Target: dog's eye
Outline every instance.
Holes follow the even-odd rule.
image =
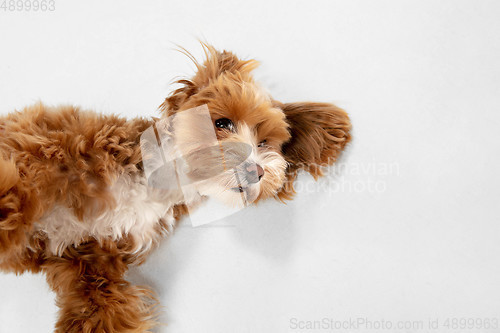
[[[261,141],[258,145],[259,148],[265,147],[267,144],[267,140],[262,140],[264,141]]]
[[[215,124],[216,128],[225,129],[232,131],[234,129],[234,125],[232,121],[230,119],[226,118],[216,119]]]

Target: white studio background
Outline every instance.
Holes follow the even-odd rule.
[[[117,113],[128,117],[157,115],[156,109],[171,89],[172,79],[193,74],[193,66],[186,57],[173,50],[178,43],[200,58],[202,54],[197,38],[262,62],[256,76],[278,101],[316,100],[336,103],[352,116],[354,138],[339,166],[317,184],[307,174],[300,177],[298,197],[286,205],[271,201],[235,214],[224,221],[232,227],[191,228],[187,222],[141,267],[132,270],[129,277],[136,283],[153,285],[162,301],[164,326],[157,332],[327,332],[330,328],[304,329],[308,322],[332,318],[335,322],[364,319],[374,325],[363,332],[380,332],[381,321],[410,326],[395,332],[428,332],[428,320],[437,320],[443,326],[447,318],[500,319],[500,172],[500,2],[483,0],[409,1],[200,1],[55,1],[55,12],[21,12],[0,10],[0,115],[40,100],[48,104],[70,103],[106,113]],[[0,332],[51,332],[56,319],[54,297],[41,275],[0,274]],[[499,332],[477,327],[472,332]]]

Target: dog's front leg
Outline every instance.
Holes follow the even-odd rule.
[[[43,267],[50,285],[57,294],[57,303],[60,308],[59,318],[56,327],[56,332],[66,333],[129,332],[146,332],[155,325],[153,308],[156,303],[152,294],[149,290],[130,285],[123,277],[128,265],[134,258],[115,241],[105,241],[100,244],[95,241],[89,241],[77,247],[70,247],[66,249],[62,256],[52,256],[48,258]]]

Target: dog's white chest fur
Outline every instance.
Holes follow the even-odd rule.
[[[149,188],[145,177],[137,177],[133,178],[127,175],[121,175],[110,190],[116,202],[114,209],[109,209],[98,215],[86,214],[82,222],[78,219],[70,208],[58,204],[36,224],[38,230],[45,232],[50,240],[49,247],[52,252],[60,255],[67,246],[80,244],[85,238],[92,237],[99,240],[109,238],[116,240],[126,235],[133,236],[136,251],[143,251],[149,249],[154,244],[154,239],[158,237],[158,224],[161,218],[170,226],[174,224],[173,207],[179,200],[174,196],[167,196]]]

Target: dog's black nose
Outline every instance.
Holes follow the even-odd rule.
[[[252,184],[257,183],[260,181],[264,174],[264,169],[258,164],[250,164],[246,167],[247,175],[247,179],[248,183]]]

